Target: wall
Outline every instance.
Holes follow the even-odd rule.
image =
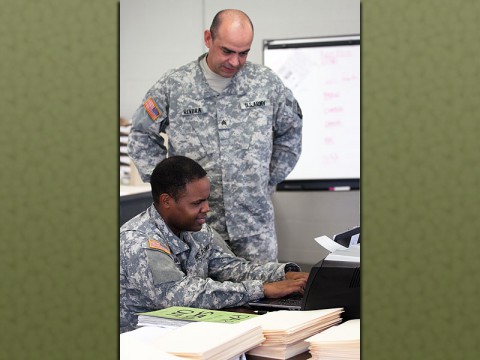
[[[195,59],[206,50],[203,41],[203,31],[209,27],[214,15],[220,10],[226,8],[237,8],[246,12],[253,21],[255,28],[255,37],[248,60],[257,63],[262,63],[263,40],[353,34],[360,34],[360,0],[299,0],[295,1],[283,0],[178,0],[174,1],[160,0],[120,0],[120,116],[130,119],[149,87],[166,71],[177,67]]]
[[[130,119],[148,89],[165,71],[177,67],[195,59],[206,50],[203,41],[203,31],[208,28],[215,13],[224,8],[235,8],[243,10],[250,16],[255,27],[255,36],[249,56],[251,62],[262,63],[263,40],[354,34],[360,34],[360,0],[299,0],[295,1],[281,0],[180,0],[174,1],[152,0],[120,0],[120,116]],[[313,239],[317,236],[324,235],[332,236],[336,233],[360,223],[360,192],[316,192],[276,192],[273,197],[275,208],[280,260],[290,260],[308,264],[314,264],[321,254]]]

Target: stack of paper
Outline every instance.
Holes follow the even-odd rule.
[[[287,359],[308,350],[309,344],[303,340],[317,333],[341,322],[341,315],[343,308],[302,311],[293,311],[283,310],[270,312],[264,315],[246,321],[246,323],[255,323],[261,325],[266,339],[261,345],[248,352],[248,354],[278,359]]]
[[[360,319],[354,319],[330,328],[305,340],[310,344],[309,351],[310,349],[311,359],[322,360],[333,360],[337,359],[348,360],[360,360]]]
[[[216,360],[227,360],[235,358],[257,346],[265,340],[263,335],[261,326],[252,322],[251,324],[249,320],[236,324],[228,324],[205,322],[195,322],[172,330],[163,336],[151,341],[151,345],[160,351],[166,352],[187,359]]]
[[[184,359],[168,353],[159,351],[153,347],[149,342],[153,339],[164,335],[168,329],[163,329],[155,327],[145,327],[121,334],[120,335],[120,360],[159,360],[157,359],[167,360]]]

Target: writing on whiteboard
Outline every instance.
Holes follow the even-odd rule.
[[[322,44],[318,46],[295,47],[264,49],[264,63],[278,74],[284,82],[293,92],[301,107],[303,114],[302,156],[286,180],[335,179],[360,178],[360,44],[351,44],[326,46]]]

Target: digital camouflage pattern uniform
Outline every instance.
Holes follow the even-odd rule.
[[[209,86],[199,63],[205,54],[195,61],[165,74],[147,93],[142,104],[135,112],[128,144],[128,154],[133,160],[143,180],[147,183],[156,164],[167,156],[184,155],[196,161],[207,171],[211,184],[209,223],[231,246],[237,255],[252,255],[249,260],[276,260],[277,248],[274,225],[274,212],[271,197],[276,185],[285,179],[297,162],[301,151],[302,114],[299,106],[292,93],[268,67],[248,62],[232,79],[231,83],[219,94]],[[250,238],[256,238],[256,242],[250,243]],[[166,134],[167,143],[161,133]]]
[[[293,267],[295,272],[301,269],[295,264],[267,263],[263,265],[253,264],[222,249],[225,244],[206,223],[199,232],[182,232],[179,238],[171,232],[153,205],[121,227],[120,232],[120,332],[134,330],[138,320],[136,313],[150,311],[173,306],[182,306],[212,309],[240,306],[248,302],[263,297],[263,283],[283,280],[285,276],[285,266]]]

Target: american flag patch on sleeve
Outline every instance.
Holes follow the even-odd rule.
[[[154,98],[150,98],[144,102],[144,105],[145,109],[151,118],[152,120],[156,120],[161,114],[161,112],[156,104],[153,99]]]
[[[159,250],[167,254],[170,254],[170,249],[169,251],[168,247],[164,246],[158,241],[151,239],[148,240],[149,248]]]

